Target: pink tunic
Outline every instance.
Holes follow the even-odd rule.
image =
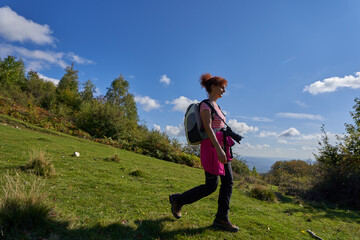
[[[225,175],[224,166],[223,164],[219,162],[216,150],[213,146],[209,138],[208,138],[201,141],[200,154],[201,164],[205,171],[215,175]],[[227,160],[231,162],[230,146],[233,146],[235,143],[228,135],[226,146],[226,152]],[[218,129],[220,125],[222,128],[224,124],[215,113],[214,119],[215,118],[212,122],[212,128]],[[223,132],[217,131],[215,134],[217,139],[219,143],[223,148],[224,145],[223,140]],[[200,112],[206,109],[211,109],[204,102],[200,107]],[[219,108],[215,107],[215,109],[224,120],[225,122],[225,118],[219,109]]]

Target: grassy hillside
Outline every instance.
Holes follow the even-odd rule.
[[[216,211],[218,191],[210,196],[183,208],[183,217],[177,221],[172,217],[168,200],[169,194],[186,190],[203,182],[204,175],[202,170],[155,159],[85,140],[60,134],[51,134],[27,129],[22,126],[18,128],[0,123],[0,175],[25,165],[29,158],[29,151],[40,148],[50,154],[56,170],[56,176],[45,180],[49,199],[54,209],[46,229],[41,229],[36,233],[51,239],[215,239],[315,239],[305,231],[309,229],[324,239],[360,239],[360,213],[353,211],[311,207],[285,196],[275,203],[262,202],[246,195],[246,189],[239,187],[239,183],[235,182],[231,207],[230,220],[241,228],[238,233],[230,233],[214,229],[210,227]],[[118,154],[119,162],[108,160]],[[23,236],[31,237],[31,233],[24,231]],[[80,152],[80,157],[72,156],[75,151]]]

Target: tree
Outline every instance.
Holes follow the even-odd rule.
[[[80,93],[82,101],[88,102],[94,99],[94,95],[96,91],[96,86],[89,80],[84,83],[84,90]]]
[[[13,56],[8,56],[8,57],[3,60],[3,62],[0,58],[0,85],[1,87],[6,89],[15,88],[19,88],[23,87],[26,78],[25,77],[25,69],[23,61],[21,59],[17,61],[15,57]]]
[[[110,137],[116,139],[125,134],[126,129],[125,128],[126,126],[123,121],[123,113],[121,112],[103,99],[99,98],[88,102],[84,102],[81,104],[79,113],[77,117],[76,122],[77,126],[88,133],[92,136],[97,138]]]
[[[337,137],[340,142],[333,145],[330,144],[329,139],[324,129],[324,125],[322,128],[323,135],[322,142],[320,142],[319,154],[315,155],[317,162],[317,169],[318,169],[315,181],[314,192],[318,192],[327,200],[338,203],[345,204],[349,206],[359,208],[360,204],[360,189],[359,185],[360,179],[360,105],[360,98],[355,99],[354,111],[350,113],[354,121],[354,124],[345,124],[346,131],[347,133],[342,137]]]
[[[31,71],[29,71],[26,79],[26,83],[24,89],[28,94],[33,96],[36,100],[37,99],[44,95],[43,89],[44,83],[44,81],[39,77],[37,72]]]
[[[74,64],[70,65],[72,66],[67,66],[65,70],[66,72],[62,78],[61,79],[57,88],[57,98],[59,103],[62,103],[72,108],[73,109],[79,109],[80,102],[80,98],[78,90],[78,71],[74,70]]]
[[[344,144],[340,144],[341,153],[342,152],[347,161],[347,167],[353,171],[360,172],[360,98],[356,98],[355,101],[355,105],[352,107],[356,110],[350,113],[354,121],[354,124],[345,124],[347,134],[344,136],[343,140]]]
[[[110,88],[107,88],[107,92],[105,96],[105,99],[111,104],[117,108],[124,112],[124,117],[126,117],[130,122],[137,123],[138,119],[137,110],[136,104],[133,95],[129,93],[129,82],[125,80],[123,76],[121,74],[119,77],[114,80],[111,84]]]

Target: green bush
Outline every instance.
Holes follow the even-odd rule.
[[[255,185],[251,188],[250,192],[250,196],[263,201],[274,202],[275,202],[276,197],[274,192],[270,189],[267,187],[263,185]]]
[[[247,177],[250,176],[251,172],[247,164],[246,165],[246,160],[241,158],[234,158],[231,163],[232,171],[233,171],[234,179],[239,180],[243,180]]]
[[[283,175],[282,179],[284,179],[278,185],[280,191],[286,194],[294,196],[303,197],[307,194],[307,192],[312,186],[312,179],[309,177],[294,177],[293,175],[287,174],[288,175]]]
[[[142,178],[146,177],[146,175],[142,170],[136,169],[138,170],[135,170],[131,172],[130,173],[131,176],[136,177]]]
[[[83,102],[80,107],[80,110],[77,116],[76,121],[76,125],[81,129],[85,131],[95,138],[101,138],[106,137],[114,139],[120,139],[129,132],[133,125],[129,124],[127,120],[124,117],[124,112],[101,100],[94,100],[90,102]]]
[[[289,177],[290,178],[295,178],[293,177],[299,178],[310,177],[312,174],[312,169],[313,169],[312,165],[311,165],[304,161],[300,160],[292,160],[288,161],[278,161],[273,164],[269,173],[270,176],[268,176],[272,184],[280,186],[282,184],[288,182]]]
[[[360,209],[360,188],[359,184],[360,180],[360,98],[355,98],[356,103],[354,107],[355,111],[351,113],[355,124],[345,124],[347,133],[342,137],[338,137],[342,142],[331,145],[323,125],[322,129],[323,135],[320,145],[319,152],[316,156],[317,161],[313,187],[308,193],[308,197],[312,200],[324,200],[344,206]]]

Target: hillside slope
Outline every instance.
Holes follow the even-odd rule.
[[[210,227],[216,211],[218,191],[210,196],[183,208],[183,219],[175,220],[171,215],[168,195],[175,192],[181,192],[204,182],[204,175],[202,170],[172,163],[136,154],[86,140],[64,135],[47,134],[21,127],[18,128],[0,123],[0,174],[17,169],[28,161],[28,150],[41,149],[51,155],[58,176],[46,180],[49,198],[52,202],[55,214],[51,217],[50,239],[200,239],[314,239],[305,231],[309,229],[324,239],[360,239],[360,212],[308,207],[287,197],[276,203],[267,203],[247,197],[246,191],[235,181],[231,205],[230,220],[241,228],[238,233],[230,233],[214,229]],[[108,160],[118,154],[119,162]],[[80,152],[80,157],[72,156],[75,151]]]

